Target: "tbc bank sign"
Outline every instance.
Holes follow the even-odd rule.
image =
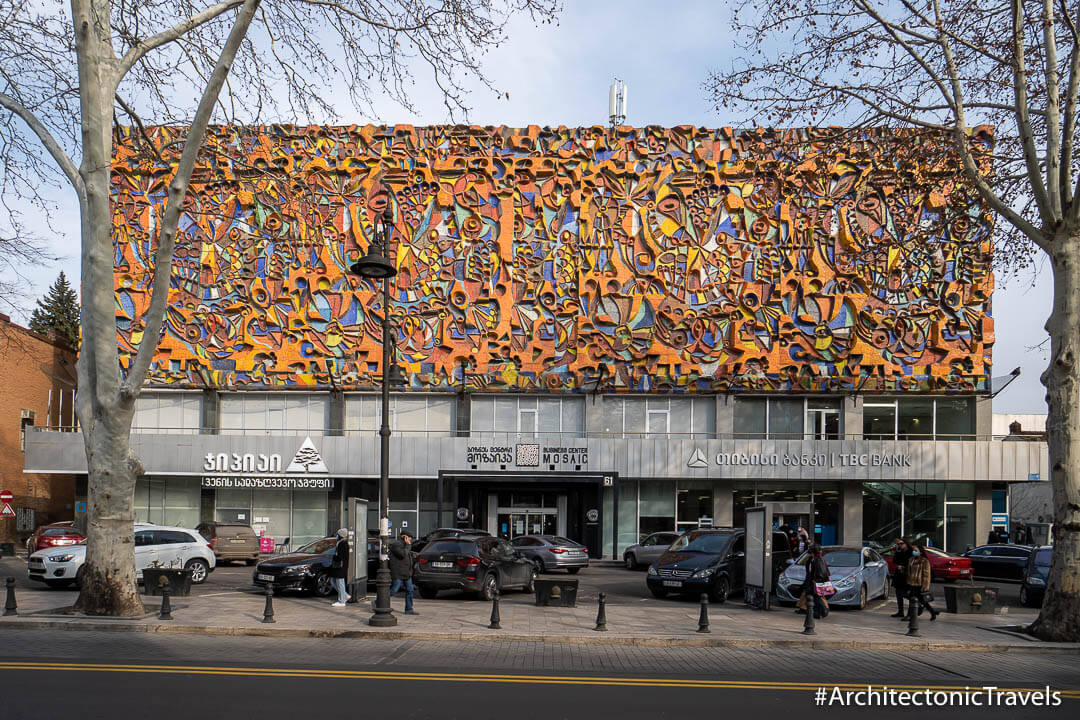
[[[717,466],[789,467],[911,467],[910,455],[902,453],[753,453],[721,452],[716,454],[714,461]],[[687,462],[687,467],[699,469],[709,467],[710,463],[704,451],[699,448],[695,450]]]

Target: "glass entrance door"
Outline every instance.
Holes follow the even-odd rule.
[[[498,517],[498,535],[506,539],[512,539],[524,535],[557,535],[557,525],[558,515],[555,509],[529,509],[499,508]]]

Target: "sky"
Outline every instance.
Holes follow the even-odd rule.
[[[702,86],[710,71],[728,69],[736,58],[725,18],[727,11],[719,2],[667,2],[568,0],[557,25],[534,26],[526,17],[510,23],[509,40],[487,55],[484,68],[500,95],[480,86],[471,96],[469,123],[484,125],[606,125],[608,88],[616,75],[628,84],[628,125],[688,125],[714,127],[733,124],[735,118],[713,107]],[[1021,376],[994,399],[994,412],[1045,413],[1045,392],[1038,379],[1049,358],[1044,323],[1051,307],[1052,283],[1044,262],[1016,277],[998,277],[992,306],[997,340],[993,350],[994,376],[1003,376],[1020,366]],[[15,319],[25,323],[34,298],[44,294],[61,269],[75,282],[79,276],[78,235],[78,207],[73,192],[56,196],[61,209],[51,220],[58,233],[49,233],[50,251],[60,259],[40,267],[23,267],[20,272],[27,284],[25,312],[12,312]],[[426,84],[420,70],[413,98],[417,113],[408,113],[387,100],[376,104],[375,118],[341,107],[339,111],[342,123],[437,124],[449,121],[436,87]]]

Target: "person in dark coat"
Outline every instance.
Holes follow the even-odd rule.
[[[904,605],[904,599],[908,595],[907,570],[912,553],[911,546],[905,538],[894,539],[892,560],[895,568],[892,582],[897,602],[897,612],[890,617],[899,618],[905,618]]]
[[[412,533],[406,530],[400,533],[399,538],[392,543],[389,548],[389,565],[392,581],[390,589],[391,597],[403,587],[405,591],[405,614],[414,615],[419,615],[413,608],[414,585],[412,580],[414,559],[415,554],[410,548],[413,538]]]
[[[348,570],[349,554],[348,532],[347,528],[340,528],[337,532],[338,540],[331,565],[330,574],[333,580],[338,596],[338,600],[331,605],[334,607],[344,607],[351,597],[346,590],[346,579]]]
[[[809,546],[810,558],[808,562],[804,581],[802,589],[807,599],[807,612],[813,612],[815,618],[825,618],[829,612],[827,603],[819,593],[816,584],[830,581],[830,573],[822,555],[821,547],[817,543],[813,543]]]
[[[930,605],[929,598],[932,576],[932,569],[927,555],[925,546],[913,546],[907,568],[909,597],[909,604],[917,606],[919,615],[925,609],[930,613],[932,622],[941,613]]]

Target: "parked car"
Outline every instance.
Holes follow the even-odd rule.
[[[640,542],[625,549],[623,555],[623,561],[626,568],[630,570],[634,570],[640,567],[647,566],[655,562],[680,535],[676,532],[655,532],[643,538]]]
[[[839,546],[827,546],[821,549],[836,593],[828,598],[828,605],[853,606],[863,610],[869,601],[877,598],[888,599],[891,590],[888,566],[880,553],[869,547]],[[776,597],[782,603],[795,603],[801,593],[801,588],[806,576],[806,566],[810,558],[810,553],[805,553],[789,565],[779,577],[776,587]]]
[[[1052,546],[1042,546],[1035,548],[1031,552],[1019,592],[1020,605],[1034,607],[1041,607],[1044,597],[1045,589],[1052,558]]]
[[[209,522],[204,522],[196,526],[196,530],[205,538],[212,549],[219,564],[225,561],[236,560],[241,561],[248,565],[253,565],[258,561],[260,554],[260,548],[259,539],[251,526],[244,524]]]
[[[215,554],[203,536],[194,530],[176,527],[139,523],[134,526],[134,548],[137,579],[141,580],[143,569],[156,566],[191,569],[193,585],[203,583],[216,566]],[[81,572],[86,553],[85,543],[62,547],[55,547],[33,553],[28,559],[28,579],[42,582],[51,587],[62,588],[81,583]]]
[[[537,571],[533,562],[517,551],[504,539],[489,536],[463,537],[437,539],[430,542],[418,555],[414,578],[419,593],[423,598],[434,599],[442,589],[459,589],[485,600],[491,600],[496,590],[500,592],[505,588],[518,588],[532,593]]]
[[[586,546],[561,536],[549,535],[524,535],[513,539],[510,545],[526,558],[532,561],[539,574],[554,569],[565,569],[570,574],[575,574],[590,564]]]
[[[73,522],[67,521],[39,526],[35,532],[27,539],[26,546],[28,555],[38,551],[47,549],[52,547],[74,545],[85,540],[85,535],[74,526]]]
[[[931,572],[932,580],[943,582],[953,582],[958,579],[968,579],[972,577],[971,559],[965,556],[951,554],[934,548],[926,547],[926,553],[931,565]],[[882,553],[888,568],[890,577],[895,574],[896,567],[891,554]]]
[[[963,556],[970,559],[973,576],[992,579],[1022,581],[1032,549],[1030,546],[1006,544],[991,544],[973,548],[965,552]]]
[[[712,530],[693,530],[682,534],[647,570],[646,585],[655,598],[664,598],[670,593],[707,593],[711,602],[723,604],[732,591],[741,589],[744,583],[745,561],[744,532],[740,529],[716,529]]]
[[[441,539],[454,538],[466,536],[473,537],[490,536],[489,531],[473,528],[438,528],[424,536],[415,540],[412,544],[412,548],[413,552],[419,553],[427,543],[437,539]]]
[[[253,574],[253,584],[265,588],[269,583],[275,592],[286,590],[297,590],[311,593],[323,597],[330,595],[333,591],[333,581],[330,571],[334,554],[339,538],[335,535],[312,542],[292,552],[266,559],[258,563]],[[369,538],[368,544],[369,578],[373,577],[370,572],[370,554],[371,542]],[[376,558],[378,543],[376,538]]]

